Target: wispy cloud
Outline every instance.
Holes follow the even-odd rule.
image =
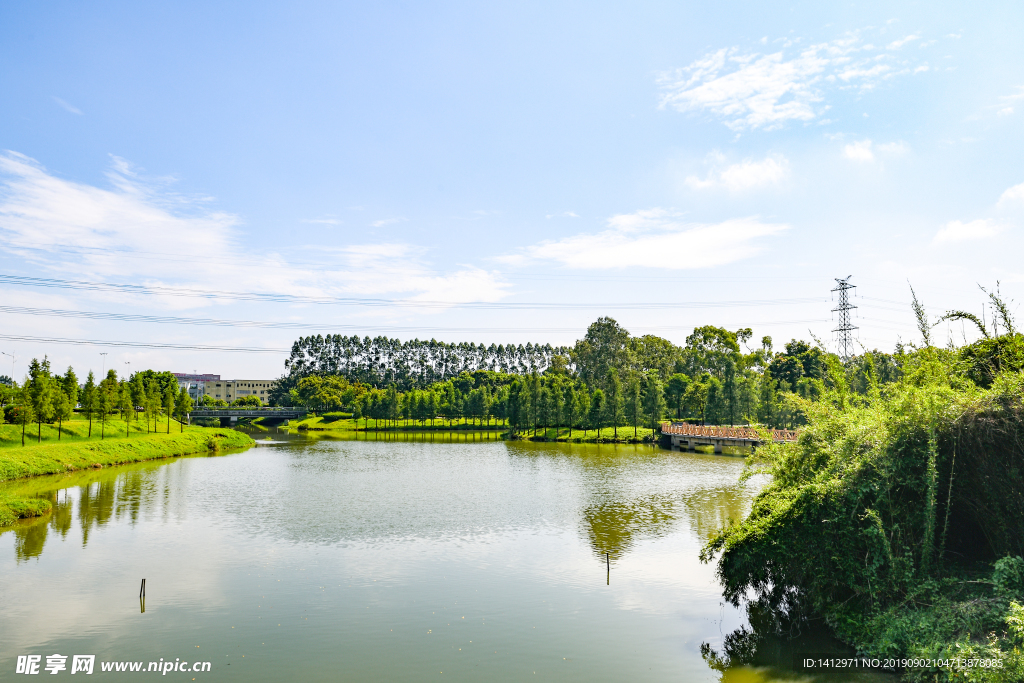
[[[920,40],[920,35],[912,34],[903,38],[893,41],[887,45],[887,49],[892,50],[898,50],[910,42]]]
[[[914,65],[909,58],[899,58],[896,53],[900,47],[919,36],[908,36],[881,49],[865,41],[855,32],[830,42],[816,44],[800,49],[797,41],[787,41],[782,50],[769,54],[745,51],[737,47],[722,49],[708,54],[685,67],[661,74],[657,81],[664,92],[660,105],[682,112],[706,111],[721,117],[732,130],[775,129],[791,121],[810,122],[830,107],[824,103],[826,90],[852,88],[865,91],[899,75],[913,73]],[[787,48],[793,48],[794,54],[787,54]]]
[[[202,288],[315,296],[332,295],[397,295],[438,300],[496,300],[508,289],[499,274],[470,266],[458,266],[439,272],[422,259],[423,248],[401,243],[354,245],[334,250],[317,246],[318,264],[295,262],[279,254],[247,251],[240,217],[209,209],[209,198],[186,198],[165,189],[166,182],[146,180],[126,162],[115,158],[108,174],[111,188],[101,188],[56,177],[30,158],[12,151],[0,155],[0,251],[14,255],[40,272],[91,279],[129,280],[149,284],[186,284]],[[169,299],[161,303],[169,307],[195,306],[198,300]]]
[[[980,219],[964,223],[958,220],[950,221],[937,232],[933,240],[934,244],[943,244],[964,242],[990,238],[1000,233],[1004,229],[1002,225],[986,219]]]
[[[81,110],[62,99],[55,96],[51,99],[61,107],[72,114],[81,115],[84,113]]]
[[[313,224],[336,225],[340,225],[344,222],[340,219],[329,217],[322,217],[324,218],[304,219],[301,220],[302,223]]]
[[[869,139],[859,141],[855,141],[845,145],[842,153],[845,158],[855,161],[864,162],[874,161],[876,157],[876,152],[889,156],[899,156],[909,151],[909,145],[902,141],[890,142],[876,145]]]
[[[564,211],[550,214],[546,214],[546,219],[550,219],[559,217],[574,218],[579,218],[580,216],[576,213],[572,211]]]
[[[721,154],[709,155],[709,163],[714,165],[706,177],[688,176],[685,180],[686,185],[697,190],[724,188],[732,192],[737,192],[777,184],[784,180],[789,175],[789,162],[782,154],[769,156],[762,160],[747,159],[721,169],[713,167],[725,159]]]
[[[397,217],[395,218],[391,218],[378,220],[371,223],[371,227],[377,227],[377,228],[404,222],[408,219],[401,217]]]
[[[1022,183],[1011,187],[1004,191],[1001,196],[998,203],[1000,205],[1004,205],[1012,203],[1024,203],[1024,183]]]
[[[997,116],[1007,116],[1013,114],[1015,110],[1014,103],[1020,100],[1024,99],[1024,86],[1017,86],[1015,93],[999,97],[1000,104],[995,105]]]
[[[658,208],[613,216],[607,222],[607,230],[595,233],[583,233],[556,240],[549,240],[527,247],[519,253],[503,257],[498,260],[514,264],[523,264],[533,261],[551,261],[573,269],[600,269],[638,267],[658,267],[672,269],[694,269],[720,266],[749,258],[761,250],[759,240],[785,231],[790,226],[763,222],[755,217],[735,219],[713,224],[686,223],[677,212]]]

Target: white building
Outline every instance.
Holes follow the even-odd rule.
[[[223,400],[229,403],[248,396],[256,396],[264,406],[269,404],[269,394],[276,380],[262,379],[221,380],[220,375],[173,373],[178,379],[179,387],[184,387],[197,405],[203,396],[208,396],[215,400]]]

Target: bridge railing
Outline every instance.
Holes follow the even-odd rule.
[[[710,426],[670,423],[662,424],[662,433],[667,434],[683,436],[759,441],[763,438],[761,431],[750,427],[732,427]],[[797,440],[798,432],[791,430],[769,430],[773,441],[784,442],[793,442]]]

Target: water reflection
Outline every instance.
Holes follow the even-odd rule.
[[[668,533],[676,522],[676,503],[670,496],[652,496],[633,500],[611,501],[589,506],[582,510],[582,526],[596,554],[603,559],[606,554],[613,559],[621,559],[639,538],[654,538]]]
[[[153,477],[162,465],[151,462],[100,471],[87,471],[61,476],[41,477],[9,484],[4,487],[6,494],[21,498],[42,498],[50,501],[52,507],[49,514],[38,518],[23,520],[13,527],[0,530],[0,535],[11,532],[15,535],[15,556],[18,562],[40,557],[51,530],[64,540],[77,522],[81,531],[82,547],[86,546],[93,530],[114,520],[127,519],[132,525],[139,521],[141,513],[153,499]]]

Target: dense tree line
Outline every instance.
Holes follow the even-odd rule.
[[[826,390],[825,353],[820,346],[794,339],[775,352],[771,337],[763,337],[759,346],[750,348],[751,329],[730,330],[713,326],[697,327],[681,347],[655,335],[633,336],[613,319],[604,316],[590,325],[584,338],[571,347],[457,344],[336,336],[300,338],[294,345],[283,376],[270,395],[276,405],[303,405],[317,411],[346,410],[374,420],[496,419],[515,432],[555,426],[582,430],[653,425],[666,418],[714,425],[761,424],[775,428],[800,426],[804,420],[801,400],[814,400]],[[899,377],[901,356],[872,351],[849,361],[847,369],[853,391],[866,392],[872,381],[891,382]]]
[[[401,390],[422,388],[451,379],[461,373],[482,370],[512,374],[542,372],[550,366],[555,355],[567,356],[568,349],[546,345],[492,345],[413,340],[404,342],[397,339],[334,335],[299,338],[294,344],[289,357],[284,363],[288,374],[279,381],[279,396],[283,397],[304,377],[312,375],[344,377],[347,381],[384,389],[393,384]]]

